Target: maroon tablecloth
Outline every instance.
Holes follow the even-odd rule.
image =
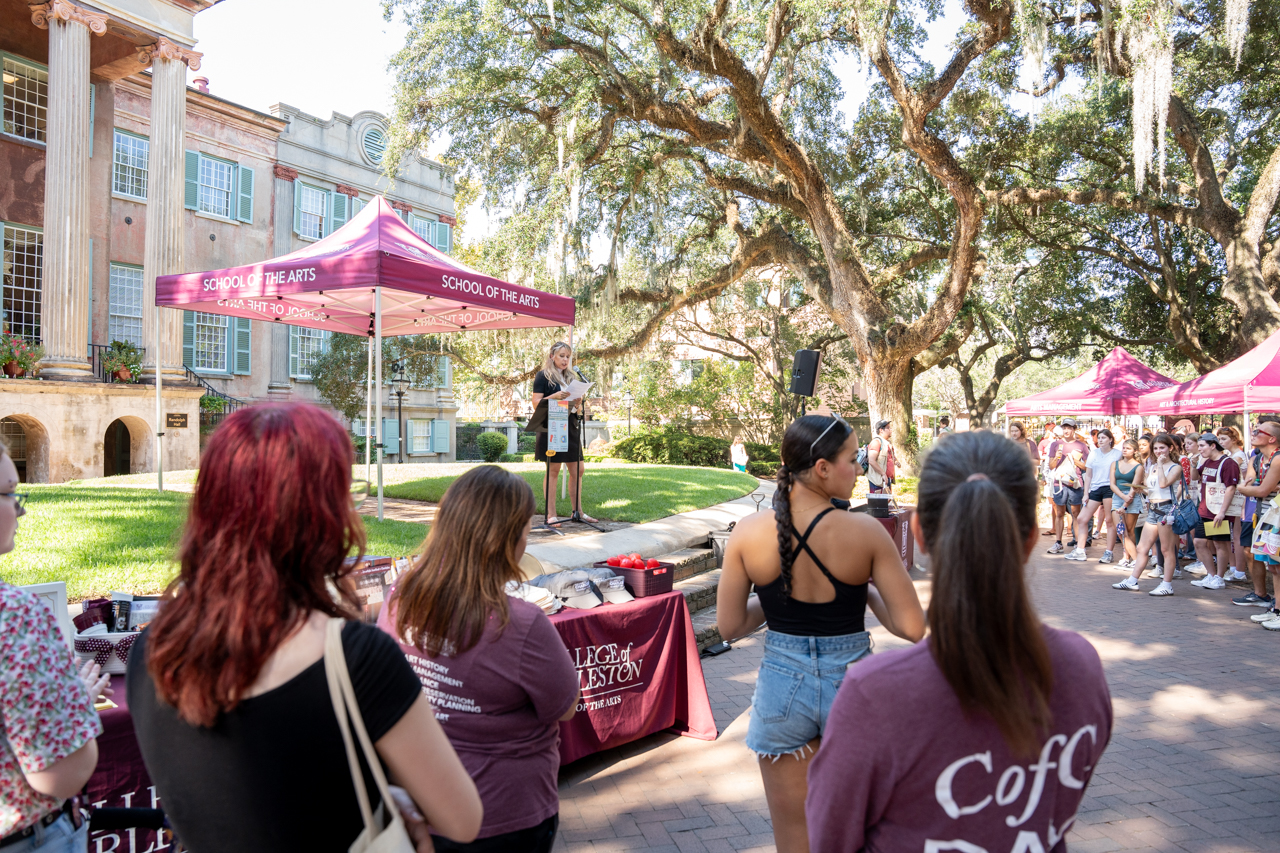
[[[683,595],[675,592],[622,604],[606,604],[591,610],[565,610],[550,618],[574,658],[580,677],[583,696],[574,719],[561,724],[561,759],[564,763],[668,729],[703,740],[714,740],[717,734],[691,621]],[[101,712],[104,732],[99,739],[99,763],[86,788],[92,806],[162,808],[141,757],[128,707],[124,675],[112,678],[116,708]],[[166,838],[159,847],[151,830],[123,830],[95,834],[90,838],[89,853],[154,853],[170,849]]]
[[[579,672],[582,695],[575,718],[561,724],[561,761],[563,765],[595,752],[628,743],[655,732],[672,729],[683,735],[713,741],[717,734],[689,612],[682,593],[674,592],[621,604],[605,604],[590,610],[566,609],[551,617]]]
[[[142,759],[128,708],[124,675],[114,675],[111,682],[115,693],[110,697],[119,707],[100,712],[104,732],[98,739],[99,759],[97,766],[87,785],[88,802],[94,807],[123,808],[162,808]],[[156,853],[161,850],[171,850],[168,831],[157,844],[155,831],[144,829],[130,829],[90,834],[89,853]]]

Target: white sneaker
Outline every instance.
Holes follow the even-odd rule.
[[[1235,569],[1233,569],[1225,575],[1225,580],[1230,581],[1245,581],[1249,580],[1249,576],[1245,573]]]
[[[1103,557],[1099,561],[1099,563],[1104,564],[1109,564],[1113,562],[1113,552],[1110,550],[1105,550]]]
[[[1203,589],[1220,590],[1225,588],[1226,584],[1220,576],[1214,575],[1210,575],[1205,577],[1204,581],[1201,585]]]
[[[1136,591],[1140,589],[1136,579],[1132,576],[1124,578],[1123,580],[1112,585],[1113,589]]]
[[[1191,574],[1202,575],[1206,575],[1208,571],[1202,561],[1196,561],[1184,567],[1185,571]]]
[[[1273,609],[1262,613],[1254,614],[1250,616],[1251,621],[1258,623],[1264,623],[1278,619],[1280,619],[1280,612]]]
[[[1133,569],[1134,562],[1127,558],[1123,558],[1116,564],[1117,568],[1122,569]]]
[[[1083,549],[1077,548],[1065,555],[1064,559],[1075,561],[1086,561],[1087,558],[1086,553]]]
[[[1163,577],[1163,569],[1158,566],[1153,566],[1147,574],[1147,577],[1154,579]]]
[[[1149,592],[1149,595],[1154,596],[1166,596],[1173,595],[1174,591],[1171,584],[1167,582],[1161,582],[1157,587]]]
[[[1262,627],[1268,630],[1275,631],[1280,631],[1280,616],[1278,616],[1269,621],[1262,623]]]
[[[1207,575],[1197,580],[1190,581],[1190,585],[1199,587],[1203,587],[1209,579]]]
[[[1182,577],[1182,569],[1176,567],[1173,574],[1173,578],[1177,579]]]

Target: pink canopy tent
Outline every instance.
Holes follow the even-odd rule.
[[[1247,416],[1250,411],[1280,412],[1280,331],[1276,331],[1262,343],[1242,356],[1215,370],[1172,388],[1146,394],[1141,398],[1139,411],[1143,414],[1173,415],[1178,414],[1243,413]]]
[[[1155,371],[1143,364],[1121,347],[1116,347],[1099,363],[1083,374],[1053,389],[1007,402],[1005,414],[1009,417],[1050,414],[1059,415],[1073,414],[1109,416],[1135,414],[1139,412],[1138,398],[1151,391],[1176,385],[1177,381]]]
[[[382,197],[377,197],[348,223],[325,238],[294,252],[269,261],[221,270],[161,276],[156,281],[156,305],[370,337],[366,424],[372,419],[377,428],[378,517],[382,519],[382,400],[377,394],[376,418],[372,417],[373,386],[382,387],[381,338],[391,336],[502,329],[569,326],[571,342],[576,309],[574,299],[505,282],[468,267],[421,239]],[[161,423],[161,387],[157,382],[157,423]],[[159,470],[159,485],[163,489],[163,471]]]

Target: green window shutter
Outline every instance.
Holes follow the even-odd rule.
[[[447,454],[450,449],[450,437],[449,422],[444,419],[436,419],[432,421],[432,452]]]
[[[294,198],[294,207],[293,230],[295,234],[300,234],[301,230],[301,183],[295,179],[294,184],[295,189]]]
[[[184,311],[183,352],[183,364],[190,368],[194,361],[194,339],[195,335],[194,324],[194,312],[190,311]]]
[[[250,167],[240,166],[238,170],[239,174],[239,191],[238,195],[239,203],[237,217],[239,221],[252,224],[253,218],[254,188],[254,172]]]
[[[451,226],[442,222],[437,222],[434,231],[435,238],[434,243],[435,247],[441,251],[446,253],[450,251],[451,239]]]
[[[342,193],[334,192],[331,197],[331,231],[335,231],[342,227],[347,221],[348,197]]]
[[[449,387],[449,360],[448,356],[440,356],[437,360],[436,388],[444,389]]]
[[[184,207],[188,209],[196,209],[198,205],[199,195],[199,156],[198,152],[187,150],[185,154],[185,184]]]
[[[350,215],[352,219],[359,214],[363,209],[365,202],[358,197],[353,197],[351,200],[351,208]]]
[[[96,102],[96,85],[90,83],[90,116],[88,132],[89,134],[89,157],[93,158],[93,148],[94,126]]]
[[[405,450],[406,454],[411,454],[414,450],[413,435],[414,437],[414,420],[406,417],[405,422]]]
[[[399,435],[398,422],[394,419],[383,418],[383,432],[384,456],[398,454],[399,450]]]
[[[246,318],[233,318],[231,331],[234,336],[234,361],[232,373],[246,375],[251,372],[251,321]]]
[[[293,380],[298,378],[298,326],[289,326],[289,375]]]

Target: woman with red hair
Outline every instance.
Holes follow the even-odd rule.
[[[181,567],[156,618],[133,646],[128,667],[128,697],[143,758],[178,837],[196,853],[296,850],[345,852],[364,828],[342,733],[331,702],[323,661],[326,632],[331,619],[354,619],[359,608],[348,580],[348,554],[364,551],[364,528],[355,510],[368,484],[352,485],[353,448],[342,427],[327,413],[307,404],[264,404],[236,411],[212,436],[204,455],[181,547]],[[348,620],[341,629],[341,643],[361,716],[389,778],[405,789],[422,814],[403,803],[406,822],[421,851],[431,850],[426,828],[464,842],[475,838],[483,812],[476,789],[442,731],[414,673],[393,640],[375,627]],[[378,790],[369,767],[360,763],[373,810],[379,807]]]

